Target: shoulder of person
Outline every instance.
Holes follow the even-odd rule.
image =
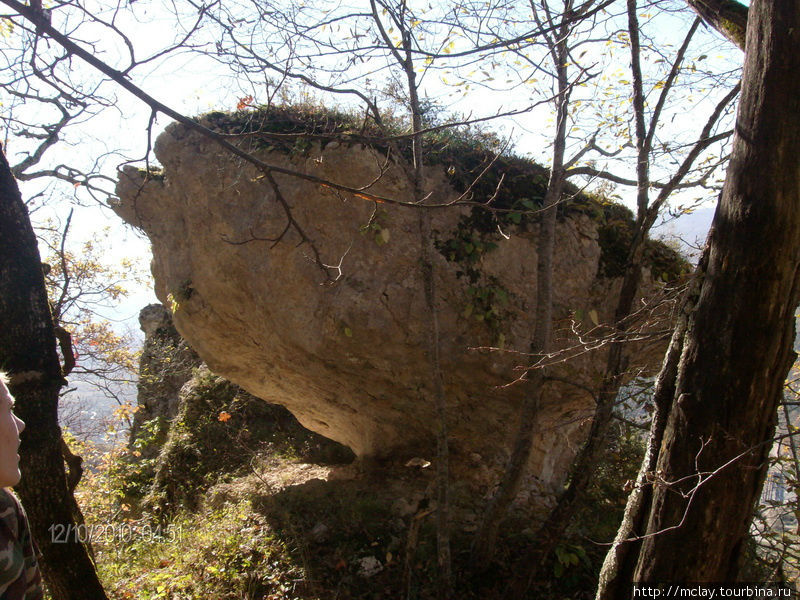
[[[14,492],[7,488],[0,488],[0,521],[10,529],[14,537],[19,537],[20,531],[20,525],[25,522],[27,518],[21,503]]]

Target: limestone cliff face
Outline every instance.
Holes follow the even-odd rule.
[[[261,398],[288,407],[307,428],[349,446],[359,457],[432,457],[437,423],[428,390],[424,308],[419,261],[418,210],[362,201],[296,178],[276,176],[284,198],[325,264],[339,267],[332,283],[314,262],[312,247],[291,230],[271,188],[254,168],[221,153],[216,146],[177,124],[162,133],[154,150],[165,171],[155,178],[129,167],[120,175],[118,215],[146,232],[152,243],[156,295],[174,310],[175,326],[212,370]],[[489,464],[501,459],[513,432],[524,385],[505,386],[521,374],[513,368],[530,360],[526,356],[480,349],[501,344],[507,350],[528,351],[533,329],[536,292],[536,226],[512,227],[491,238],[496,247],[467,266],[480,274],[472,283],[457,255],[470,242],[463,243],[466,207],[435,210],[432,223],[442,252],[436,255],[435,272],[450,433],[456,462],[480,454]],[[569,316],[576,310],[606,318],[613,304],[614,281],[597,277],[601,253],[596,222],[575,210],[559,221],[555,263],[555,314],[560,348],[576,343],[569,331]],[[583,354],[554,373],[570,383],[548,382],[548,397],[539,417],[537,449],[532,460],[533,473],[548,483],[560,483],[594,403],[580,385],[591,385],[605,360],[602,352]],[[294,155],[262,149],[265,160],[354,187],[369,185],[372,193],[400,199],[413,197],[402,170],[368,146],[313,143]],[[457,197],[444,168],[431,169],[426,188],[440,201]],[[641,353],[637,352],[655,367],[657,353]]]

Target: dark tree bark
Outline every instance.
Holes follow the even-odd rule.
[[[745,47],[748,10],[747,6],[735,0],[687,0],[688,4],[702,17],[705,22],[716,29],[725,37],[743,51]]]
[[[800,3],[777,0],[754,0],[749,9],[743,85],[730,166],[709,238],[706,258],[697,269],[698,296],[688,320],[655,468],[646,473],[650,491],[626,519],[627,525],[642,523],[641,529],[631,531],[641,544],[616,562],[616,571],[628,577],[609,577],[607,560],[597,598],[628,598],[630,581],[730,581],[736,578],[743,542],[761,490],[784,380],[794,359],[794,311],[800,299],[800,230],[800,81],[796,75],[800,66]]]
[[[56,349],[56,337],[46,294],[37,242],[18,188],[5,157],[0,151],[0,300],[0,368],[8,371],[11,379],[10,388],[17,401],[15,411],[26,424],[20,447],[22,479],[17,489],[28,514],[33,535],[42,553],[41,570],[54,600],[105,600],[106,596],[84,545],[75,541],[74,502],[69,494],[61,447],[62,439],[57,420],[57,407],[60,387],[65,383]],[[70,534],[66,543],[52,543],[50,526],[63,525]]]
[[[654,408],[650,433],[643,461],[638,474],[634,489],[628,499],[623,519],[612,547],[606,557],[601,571],[599,588],[603,593],[597,597],[606,600],[610,600],[621,595],[627,594],[635,565],[635,560],[630,560],[631,556],[638,552],[641,540],[625,541],[635,537],[642,530],[643,524],[642,520],[646,517],[644,507],[648,506],[651,499],[652,487],[649,482],[654,472],[672,398],[674,394],[678,366],[682,352],[688,319],[694,308],[697,298],[699,280],[695,277],[688,289],[676,323],[675,329],[654,388],[653,401]],[[699,262],[704,263],[707,256],[705,253]]]

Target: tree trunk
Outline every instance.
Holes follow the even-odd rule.
[[[760,494],[784,380],[794,359],[794,310],[800,298],[800,179],[800,82],[796,75],[800,66],[800,3],[777,0],[754,0],[749,10],[743,89],[729,170],[709,237],[708,260],[697,269],[700,282],[697,304],[688,321],[670,409],[654,472],[650,472],[652,495],[644,511],[646,525],[639,549],[631,554],[633,581],[730,581],[736,578],[740,555],[756,501]],[[601,582],[597,598],[623,598],[622,592],[609,595]]]
[[[76,533],[61,449],[61,433],[57,420],[57,407],[60,389],[64,383],[56,349],[56,338],[45,289],[36,239],[18,188],[5,158],[0,151],[0,297],[0,367],[9,372],[11,379],[10,389],[16,400],[16,413],[27,425],[22,437],[20,449],[22,480],[17,488],[29,517],[33,535],[43,555],[40,566],[53,600],[102,600],[106,597],[84,545],[75,539]],[[68,538],[65,543],[52,543],[52,534],[63,526]],[[51,531],[53,525],[60,527]]]
[[[612,546],[606,557],[601,571],[599,589],[597,600],[612,600],[628,593],[635,563],[635,557],[640,545],[640,541],[628,541],[638,537],[642,530],[647,508],[650,502],[652,489],[649,482],[655,469],[674,390],[689,314],[693,311],[697,299],[698,287],[698,279],[693,279],[685,296],[673,335],[656,382],[653,397],[654,410],[650,432],[645,454],[632,492],[628,499],[622,522]],[[706,256],[705,252],[699,263],[704,264]]]
[[[704,21],[716,29],[730,41],[742,50],[745,49],[748,10],[747,6],[735,0],[687,0],[688,4],[702,17]]]
[[[558,93],[555,99],[557,119],[553,147],[552,166],[540,216],[537,251],[537,286],[535,327],[531,348],[532,353],[544,357],[551,347],[553,302],[553,264],[557,210],[566,183],[565,161],[567,126],[569,115],[569,104],[572,87],[568,78],[568,64],[569,48],[567,43],[571,25],[565,18],[559,26],[558,40],[551,43],[549,47],[557,76]],[[536,368],[527,378],[526,395],[520,408],[518,428],[513,441],[511,452],[498,487],[490,501],[476,534],[471,551],[471,563],[478,572],[488,568],[494,556],[500,526],[520,488],[532,453],[536,424],[545,381],[545,368]],[[565,13],[571,10],[572,5],[569,1],[565,6]]]

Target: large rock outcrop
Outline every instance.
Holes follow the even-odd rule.
[[[426,324],[419,260],[418,210],[365,201],[298,178],[275,175],[283,197],[311,242],[303,243],[262,174],[181,125],[173,124],[159,137],[154,150],[164,169],[159,175],[126,167],[119,180],[117,214],[146,233],[152,242],[156,295],[173,310],[176,327],[212,370],[261,398],[288,407],[307,428],[349,446],[360,457],[431,457],[437,424],[429,383],[425,346]],[[536,313],[536,216],[512,215],[498,223],[477,210],[458,206],[431,213],[439,250],[435,262],[443,366],[454,461],[499,462],[515,427],[523,385],[506,386],[521,374],[513,367],[530,362],[528,352]],[[555,258],[555,315],[560,349],[578,343],[568,327],[575,310],[596,320],[609,317],[614,301],[615,279],[605,276],[613,262],[602,254],[598,230],[603,210],[584,200],[561,212]],[[402,168],[369,145],[327,139],[286,143],[257,137],[245,139],[266,161],[392,198],[409,200],[412,191]],[[594,404],[584,387],[591,387],[604,363],[603,350],[583,353],[551,370],[562,382],[552,380],[537,424],[538,438],[531,469],[543,481],[559,485]],[[425,187],[438,202],[458,197],[464,191],[451,181],[459,163],[429,168]],[[640,345],[635,354],[640,365],[656,366],[658,352],[645,352]],[[519,187],[519,159],[498,190]],[[506,199],[506,206],[528,205],[541,190],[531,189],[529,198]],[[315,250],[336,278],[330,282],[313,258]],[[540,166],[528,165],[540,187],[546,179]],[[496,180],[503,161],[491,165]],[[502,345],[502,353],[479,348]],[[220,126],[208,116],[205,125]]]

